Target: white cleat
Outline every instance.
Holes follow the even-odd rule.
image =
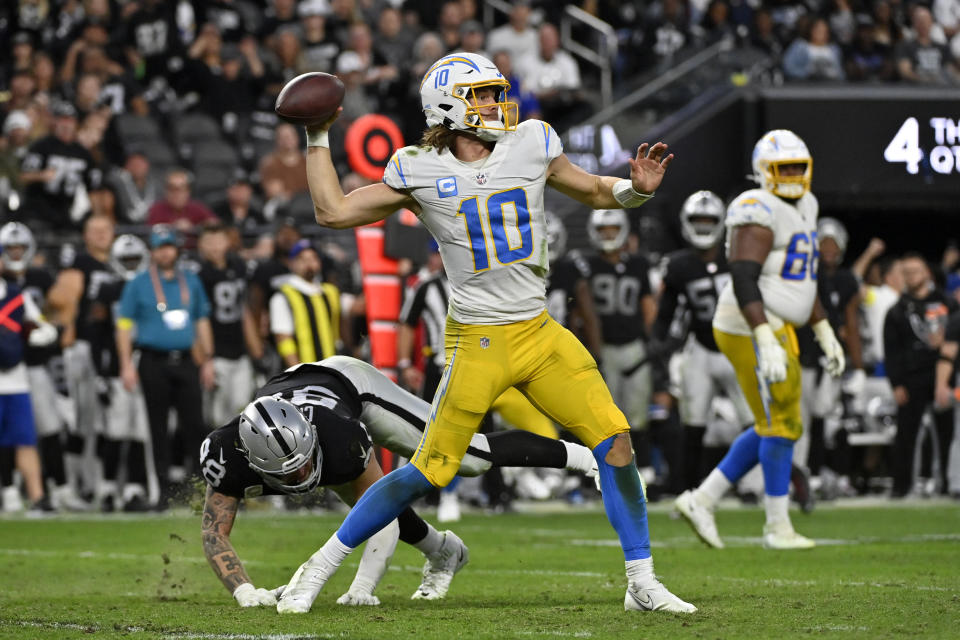
[[[717,529],[713,510],[702,505],[698,502],[692,491],[687,490],[677,497],[674,503],[675,508],[691,526],[700,539],[710,547],[720,549],[724,548],[724,542],[720,539]]]
[[[336,601],[338,605],[355,606],[378,606],[381,604],[377,596],[367,593],[356,591],[349,591],[344,594]]]
[[[319,551],[299,568],[283,591],[282,595],[277,604],[277,613],[304,613],[308,612],[325,583],[336,569],[331,570]]]
[[[461,514],[458,496],[456,492],[441,492],[437,512],[437,518],[439,522],[443,523],[460,521]]]
[[[795,532],[792,526],[788,521],[764,526],[763,543],[763,547],[767,549],[780,550],[787,550],[810,549],[816,546],[815,540],[806,537]]]
[[[91,505],[79,497],[74,489],[70,484],[54,487],[51,492],[51,502],[54,508],[59,511],[65,511],[83,512],[91,510]]]
[[[444,538],[439,551],[428,558],[424,566],[422,583],[410,599],[421,599],[434,600],[444,598],[448,591],[453,577],[469,560],[469,552],[467,547],[460,538],[449,530],[443,532]]]
[[[643,586],[632,583],[628,586],[625,597],[624,604],[625,611],[663,611],[677,613],[695,613],[698,609],[693,605],[684,601],[669,591],[662,583],[655,579],[650,583]]]
[[[2,511],[5,513],[16,513],[24,510],[24,504],[19,489],[15,486],[6,486],[0,492],[0,500],[2,500]]]

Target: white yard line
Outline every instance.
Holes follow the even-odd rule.
[[[253,634],[239,633],[165,632],[146,629],[142,627],[128,626],[104,628],[94,624],[24,621],[8,621],[0,620],[0,627],[18,627],[57,630],[69,630],[82,631],[86,633],[96,633],[103,630],[120,632],[130,635],[144,633],[160,635],[166,638],[190,640],[321,640],[345,637],[345,634]]]

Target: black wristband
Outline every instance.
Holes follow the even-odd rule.
[[[763,302],[758,282],[763,265],[758,262],[746,260],[732,261],[729,266],[733,284],[734,294],[741,309],[754,302]]]

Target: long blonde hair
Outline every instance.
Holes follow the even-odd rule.
[[[419,144],[419,146],[433,148],[439,151],[446,149],[452,151],[454,143],[458,133],[441,125],[435,125],[425,130]]]

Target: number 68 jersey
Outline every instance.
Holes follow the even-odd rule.
[[[546,307],[545,276],[549,266],[543,201],[548,164],[562,153],[562,145],[558,135],[547,123],[529,119],[501,137],[489,156],[479,162],[463,163],[448,150],[409,146],[398,150],[388,163],[383,180],[388,186],[411,195],[421,206],[420,219],[437,241],[451,286],[449,312],[453,319],[463,324],[506,324],[531,319],[541,313]]]
[[[753,224],[769,227],[774,233],[773,245],[762,267],[759,284],[767,317],[772,329],[777,330],[786,323],[796,326],[807,325],[817,294],[816,274],[819,255],[816,229],[819,203],[809,191],[792,204],[763,189],[752,189],[741,194],[729,205],[725,223],[731,230],[738,226]],[[728,334],[751,335],[751,329],[741,313],[730,281],[720,294],[713,327]],[[729,258],[729,232],[727,248]]]

